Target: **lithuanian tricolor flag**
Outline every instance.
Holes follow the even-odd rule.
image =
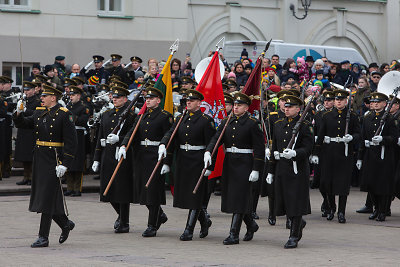
[[[162,71],[155,84],[154,87],[158,89],[164,94],[164,98],[161,100],[160,107],[169,112],[173,115],[173,105],[172,86],[171,71],[170,67],[170,63],[172,58],[172,54],[170,54],[167,61],[162,70]]]

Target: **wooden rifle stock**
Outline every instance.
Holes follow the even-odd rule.
[[[167,151],[169,147],[183,119],[187,112],[187,109],[185,109],[174,130],[167,144],[166,149]],[[154,168],[145,186],[147,188],[148,188],[150,183],[154,177],[155,174],[157,170],[161,164],[161,163],[163,159],[162,157],[157,163]]]
[[[124,159],[123,156],[119,161],[108,184],[103,194],[103,196],[106,196],[113,182],[120,167]],[[140,123],[144,115],[145,114],[141,114],[134,129],[134,130],[131,135],[127,145],[126,148],[126,150],[127,152],[132,142],[135,135],[138,130]]]
[[[223,136],[227,126],[229,122],[229,121],[233,115],[233,111],[232,110],[229,116],[228,115],[227,121],[222,130],[220,136],[219,136],[211,154],[211,158],[213,157],[216,151]],[[207,169],[208,168],[203,168],[203,169],[196,185],[193,191],[193,194],[197,194],[196,193],[200,185],[205,173]]]

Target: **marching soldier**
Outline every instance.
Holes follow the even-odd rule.
[[[3,80],[1,76],[0,78],[0,145],[2,148],[6,147],[5,140],[6,142],[5,134],[6,128],[7,108],[8,104],[6,100],[3,96]],[[6,150],[4,149],[0,149],[0,180],[2,180],[3,168],[4,163],[4,159],[6,155]]]
[[[93,57],[93,61],[91,62],[80,71],[80,75],[83,76],[88,80],[92,77],[96,77],[100,84],[104,84],[107,83],[110,75],[105,69],[103,66],[104,57],[99,55],[94,55]],[[93,69],[87,70],[94,62],[95,68]]]
[[[357,162],[357,168],[361,170],[361,180],[360,187],[361,191],[368,192],[375,206],[374,212],[370,215],[369,220],[385,221],[387,212],[388,204],[394,192],[394,176],[396,163],[395,162],[394,149],[398,139],[399,134],[393,117],[389,115],[383,126],[381,133],[375,134],[378,129],[382,117],[389,97],[382,93],[375,92],[371,94],[371,102],[374,106],[374,110],[365,117],[363,125],[361,145]]]
[[[239,234],[242,221],[244,221],[247,227],[247,231],[244,237],[243,241],[251,241],[255,232],[260,228],[251,216],[252,208],[252,183],[257,181],[264,165],[264,138],[260,127],[260,123],[247,112],[252,100],[247,95],[240,93],[236,93],[234,99],[234,116],[228,121],[224,119],[217,132],[211,140],[204,155],[204,162],[207,167],[211,162],[211,153],[224,127],[224,125],[228,123],[224,134],[220,142],[226,146],[222,179],[221,212],[232,213],[232,221],[229,235],[223,242],[224,245],[239,244]]]
[[[326,112],[322,116],[321,123],[318,132],[318,136],[315,148],[317,154],[311,157],[314,164],[321,164],[321,171],[320,190],[327,194],[328,206],[329,212],[327,215],[327,220],[333,220],[336,206],[335,201],[335,196],[339,195],[338,206],[338,219],[339,223],[346,223],[345,210],[348,196],[350,189],[354,160],[354,146],[359,142],[360,134],[360,130],[359,121],[357,115],[351,111],[349,121],[347,122],[348,110],[347,103],[349,95],[348,91],[342,89],[338,89],[333,92],[335,97],[334,104],[334,108]],[[317,155],[324,155],[319,163],[319,158]],[[348,133],[345,132],[346,125],[348,122]]]
[[[314,133],[318,133],[321,126],[322,121],[322,117],[324,113],[332,110],[334,103],[335,96],[333,92],[329,90],[325,90],[323,94],[324,104],[323,103],[324,109],[317,112],[314,117]],[[322,191],[320,186],[321,166],[320,164],[313,164],[314,173],[314,177],[310,188],[319,188],[321,194],[323,198],[323,202],[321,206],[322,217],[327,217],[328,213],[330,212],[328,204],[327,196],[326,192]],[[318,155],[320,161],[322,161],[323,154]],[[318,137],[316,134],[315,139],[316,143]],[[336,206],[333,206],[334,210],[336,210]]]
[[[298,243],[302,237],[302,232],[307,222],[301,217],[311,213],[309,190],[309,164],[308,160],[312,150],[314,139],[311,126],[305,120],[301,124],[293,149],[288,147],[289,141],[291,140],[293,128],[300,119],[300,107],[304,104],[302,100],[294,96],[288,95],[283,97],[285,104],[285,117],[275,122],[272,146],[273,155],[270,160],[269,164],[271,165],[266,180],[269,185],[275,179],[275,201],[276,215],[279,216],[285,215],[291,219],[290,237],[284,247],[287,248],[296,248]]]
[[[210,141],[215,132],[214,120],[200,110],[200,105],[204,97],[201,93],[195,90],[187,90],[187,112],[184,116],[173,140],[172,150],[176,149],[176,166],[180,167],[175,169],[174,184],[174,207],[185,209],[189,209],[188,217],[185,229],[183,233],[180,237],[180,241],[187,241],[192,240],[196,221],[199,220],[201,225],[200,238],[205,238],[208,234],[208,230],[211,225],[211,220],[208,219],[202,207],[204,199],[207,195],[207,179],[203,179],[201,184],[196,194],[191,193],[196,185],[203,168],[202,156],[205,152],[206,146]],[[170,139],[173,132],[182,115],[179,115],[171,128],[162,139],[158,151],[159,155],[159,159],[166,156],[167,152],[165,147]],[[210,166],[204,175],[207,177],[211,174],[212,166]],[[169,153],[168,157],[173,156]]]
[[[165,186],[165,179],[163,174],[169,172],[169,165],[164,165],[161,172],[157,172],[154,178],[147,189],[145,186],[158,160],[158,147],[163,136],[171,127],[173,120],[172,115],[159,107],[163,94],[160,90],[151,87],[146,89],[146,111],[142,119],[132,144],[134,153],[133,160],[133,164],[135,167],[133,177],[134,182],[133,189],[133,202],[138,203],[142,205],[146,205],[149,211],[148,222],[148,227],[142,234],[143,237],[154,237],[161,224],[166,222],[168,218],[159,205],[166,205]],[[133,131],[136,126],[138,120],[137,118],[134,124],[126,136],[119,151],[119,158],[126,156],[126,152],[125,147],[128,143]]]
[[[75,155],[76,155],[67,173],[66,172],[67,191],[63,194],[66,196],[78,197],[81,196],[82,186],[83,173],[85,164],[86,157],[85,148],[85,136],[87,132],[86,128],[89,117],[89,109],[85,106],[81,100],[81,96],[83,92],[83,90],[75,86],[70,86],[70,103],[67,107],[73,115],[73,119],[75,126],[78,143],[78,147]]]
[[[111,133],[117,125],[121,115],[130,104],[127,98],[129,92],[127,89],[115,86],[111,88],[113,99],[114,108],[104,112],[102,116],[98,133],[98,138],[92,168],[94,172],[100,171],[100,202],[109,202],[115,210],[118,215],[118,217],[114,224],[115,233],[129,233],[129,210],[132,199],[132,191],[133,187],[131,175],[132,171],[129,162],[129,155],[127,160],[123,162],[107,195],[105,197],[103,194],[118,163],[116,159],[118,154],[117,150],[126,134],[132,126],[135,116],[132,110],[128,110],[128,115],[123,125],[118,134]]]
[[[15,144],[15,148],[14,161],[18,161],[23,163],[24,173],[24,177],[22,181],[15,183],[18,185],[30,185],[32,176],[32,168],[33,152],[35,144],[35,137],[33,129],[25,129],[21,128],[17,130],[17,136]],[[24,105],[24,116],[30,116],[33,114],[37,107],[40,107],[40,99],[36,96],[35,91],[36,84],[24,80],[23,85],[24,93],[26,97],[26,101],[19,100],[16,106]]]
[[[29,209],[32,212],[42,213],[39,232],[39,238],[30,246],[34,248],[39,247],[47,247],[49,243],[48,239],[51,222],[53,219],[62,230],[59,243],[65,242],[75,225],[65,214],[62,193],[62,189],[60,179],[71,165],[74,157],[77,146],[77,140],[73,120],[73,114],[66,109],[60,106],[57,101],[61,96],[62,92],[51,86],[43,85],[44,90],[41,97],[42,107],[37,107],[32,116],[27,117],[23,114],[24,108],[22,105],[18,106],[13,118],[15,123],[18,128],[26,128],[35,130],[36,144],[34,152],[32,184],[31,195]]]

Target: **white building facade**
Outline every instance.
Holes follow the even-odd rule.
[[[400,58],[400,0],[312,0],[307,17],[303,20],[296,19],[289,8],[293,3],[298,16],[302,15],[304,10],[298,0],[156,0],[14,0],[0,0],[0,38],[1,42],[0,65],[3,74],[11,75],[16,81],[16,85],[20,84],[21,56],[25,67],[23,72],[28,73],[33,63],[48,64],[54,62],[55,55],[65,55],[67,64],[77,63],[82,66],[91,61],[91,56],[97,54],[103,55],[107,59],[112,52],[123,55],[122,63],[128,63],[131,56],[140,56],[146,66],[148,58],[167,59],[169,47],[175,39],[179,38],[180,44],[176,57],[184,60],[186,53],[190,53],[194,63],[207,56],[208,52],[214,49],[216,43],[223,35],[228,40],[260,40],[279,39],[285,42],[350,47],[357,49],[368,63],[375,62],[381,63]]]

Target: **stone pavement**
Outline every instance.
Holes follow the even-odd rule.
[[[127,234],[115,234],[112,229],[116,216],[110,205],[106,203],[99,203],[97,193],[87,193],[78,198],[67,198],[70,217],[77,225],[63,245],[58,244],[60,229],[53,223],[49,239],[51,245],[47,248],[33,249],[29,246],[36,238],[40,219],[40,215],[28,211],[29,196],[0,196],[0,266],[285,266],[291,264],[302,266],[399,266],[400,252],[398,244],[400,237],[400,200],[394,200],[392,207],[392,216],[382,223],[368,220],[368,215],[355,213],[355,210],[364,204],[366,194],[353,189],[350,194],[347,212],[347,224],[338,224],[337,218],[330,222],[321,217],[320,210],[321,198],[317,190],[311,190],[312,214],[306,217],[307,223],[302,239],[297,249],[287,250],[282,248],[290,233],[285,228],[285,218],[279,218],[276,226],[269,226],[267,222],[267,202],[265,198],[260,200],[258,212],[261,218],[258,222],[260,228],[253,241],[247,242],[240,241],[240,245],[228,246],[221,245],[223,240],[228,234],[232,216],[220,212],[220,197],[212,196],[209,209],[213,222],[208,238],[198,239],[199,225],[196,225],[194,241],[183,242],[178,239],[185,227],[187,211],[173,208],[171,194],[167,192],[167,204],[164,209],[169,218],[168,222],[162,225],[155,238],[142,238],[141,233],[146,229],[147,219],[147,208],[137,205],[131,205],[131,232]],[[240,237],[242,238],[246,230],[243,223]]]

